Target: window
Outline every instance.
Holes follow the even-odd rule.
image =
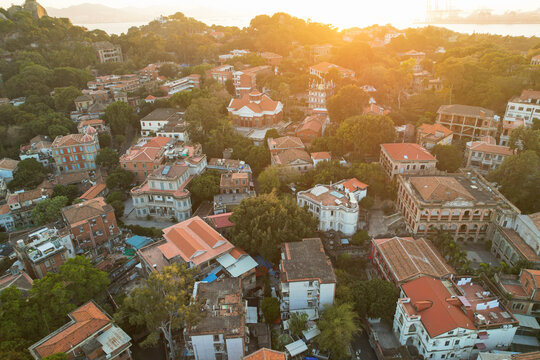
[[[220,341],[220,339],[219,335],[214,335],[213,338],[214,338],[214,342],[216,342]]]
[[[445,341],[445,346],[449,346],[450,345],[450,341]]]
[[[55,262],[54,258],[51,258],[50,262],[51,260],[51,264],[55,264]]]
[[[461,340],[455,340],[454,345],[459,345],[460,341]]]

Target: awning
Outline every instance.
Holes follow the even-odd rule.
[[[302,353],[303,352],[307,351],[308,349],[307,345],[301,340],[299,340],[284,346],[286,349],[290,356],[295,356]]]
[[[478,349],[484,351],[482,350],[486,350],[487,347],[486,346],[484,343],[476,343],[475,345]]]
[[[316,327],[318,326],[313,326],[313,327],[307,330],[302,331],[302,333],[306,341],[310,341],[311,340],[320,334],[322,332]]]
[[[532,329],[536,330],[540,330],[540,326],[538,322],[535,317],[526,315],[517,314],[513,314],[516,319],[519,323],[520,327],[523,327]]]
[[[211,270],[209,274],[211,274],[218,275],[216,274],[224,268],[220,265],[218,266],[217,266]]]
[[[483,331],[478,333],[478,338],[481,339],[488,339],[489,337],[487,332]]]
[[[132,247],[137,250],[153,242],[151,238],[150,238],[137,235],[134,236],[133,236],[127,240],[126,239],[126,244],[130,245]]]
[[[214,274],[210,274],[200,282],[210,283],[216,280],[217,278],[218,277]]]

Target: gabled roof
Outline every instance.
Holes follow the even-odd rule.
[[[457,328],[462,328],[471,330],[475,330],[476,328],[472,320],[464,313],[460,307],[447,301],[452,295],[445,286],[442,281],[426,276],[421,277],[410,281],[402,285],[401,287],[406,297],[410,298],[410,307],[407,307],[407,311],[419,315],[422,323],[431,337],[440,335]],[[427,302],[430,306],[416,306]]]
[[[16,169],[19,162],[19,161],[7,158],[4,158],[0,160],[0,169],[10,170],[13,171]]]
[[[488,143],[484,141],[472,141],[474,142],[467,143],[467,147],[472,151],[476,151],[481,152],[496,154],[509,156],[514,154],[514,150],[511,149],[507,146],[497,145]]]
[[[381,149],[382,147],[393,161],[437,161],[435,157],[427,150],[419,144],[411,143],[389,143],[385,144],[381,144]]]
[[[481,107],[456,104],[451,105],[441,105],[439,109],[438,108],[438,113],[455,114],[466,116],[481,117],[493,117],[495,114],[493,110],[486,109]]]
[[[207,218],[211,224],[213,224],[214,228],[218,229],[222,229],[227,228],[234,226],[234,225],[229,219],[232,214],[232,212],[228,212],[230,213],[226,213],[208,216]]]
[[[311,69],[313,69],[321,73],[327,73],[333,68],[337,69],[340,72],[345,73],[343,72],[349,73],[353,73],[353,70],[348,69],[341,66],[337,65],[327,62],[321,62],[321,63],[311,66]]]
[[[89,189],[82,195],[79,197],[80,199],[89,200],[96,198],[99,195],[106,189],[106,185],[101,183],[93,186]]]
[[[62,209],[63,216],[70,225],[74,226],[80,223],[80,222],[88,220],[107,213],[113,210],[111,206],[105,203],[104,197],[97,197],[97,198],[69,206]]]
[[[165,147],[172,139],[168,137],[158,136],[154,137],[144,144],[142,145],[137,144],[130,147],[125,154],[120,157],[120,162],[133,161],[153,161],[157,159],[161,156],[163,151]]]
[[[475,200],[475,197],[462,185],[453,177],[437,176],[428,176],[424,177],[421,176],[417,177],[411,177],[410,182],[425,201],[452,201],[457,199],[470,200]]]
[[[242,98],[236,99],[232,99],[228,107],[229,111],[238,111],[245,107],[257,114],[261,114],[264,112],[273,112],[280,111],[283,105],[278,101],[272,100],[269,96],[265,94],[261,95],[259,102],[250,101],[250,94],[245,94]]]
[[[269,138],[268,143],[270,150],[281,150],[295,148],[299,148],[303,149],[305,147],[301,139],[297,137],[289,136],[283,136],[285,137],[273,138]]]
[[[22,292],[27,293],[29,292],[33,285],[33,281],[27,273],[22,271],[17,274],[10,274],[0,277],[0,293],[5,289],[9,287],[14,286]]]
[[[336,185],[340,184],[350,192],[354,192],[360,189],[361,190],[367,189],[368,185],[362,182],[355,178],[350,178],[352,179],[343,180],[337,183],[336,184]]]
[[[314,160],[330,160],[331,158],[331,157],[330,153],[326,152],[313,152],[315,153],[311,153],[311,158]]]
[[[229,251],[234,247],[231,243],[205,222],[201,218],[197,216],[167,228],[163,229],[164,237],[168,243],[159,247],[164,253],[164,255],[173,257],[178,255],[186,262],[192,262],[197,265],[214,258]]]
[[[322,130],[323,123],[325,122],[326,118],[326,116],[321,114],[315,114],[309,116],[304,119],[301,125],[297,128],[296,132],[308,131],[312,131],[316,133],[320,133]]]
[[[41,340],[29,348],[32,354],[34,352],[42,358],[60,352],[68,352],[73,347],[75,347],[107,325],[112,322],[109,316],[105,313],[91,300],[91,301],[80,307],[69,314],[71,321],[60,329]]]
[[[423,124],[417,129],[423,134],[428,135],[434,135],[439,132],[443,133],[443,137],[446,137],[453,133],[451,130],[440,124],[436,123],[434,124]]]
[[[292,148],[294,149],[289,149],[277,154],[272,155],[276,164],[279,165],[288,165],[298,160],[309,163],[312,163],[311,157],[305,150],[301,149],[296,149]]]
[[[94,142],[96,137],[91,135],[85,134],[69,134],[64,136],[57,136],[53,142],[52,146],[55,147],[65,146],[78,145],[86,143]]]
[[[523,269],[522,271],[529,273],[533,279],[535,287],[535,288],[539,289],[540,287],[540,270],[530,269]]]
[[[520,98],[520,99],[524,100],[535,99],[540,99],[540,91],[536,90],[526,89],[528,90],[523,90],[521,95]]]
[[[278,351],[265,348],[262,348],[248,355],[244,356],[244,360],[286,360],[286,354]]]
[[[442,278],[455,273],[454,269],[448,265],[442,256],[429,240],[422,238],[416,240],[411,237],[394,237],[385,239],[373,239],[372,242],[382,256],[397,282],[401,282],[409,280],[420,275],[428,275],[437,278]]]

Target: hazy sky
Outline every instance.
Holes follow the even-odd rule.
[[[271,14],[280,10],[300,17],[333,24],[339,27],[346,27],[354,24],[363,25],[378,23],[392,23],[397,25],[401,23],[408,23],[413,20],[423,18],[425,13],[426,0],[335,0],[331,1],[295,0],[278,0],[266,1],[240,0],[201,0],[195,1],[177,0],[115,0],[38,0],[44,7],[66,7],[77,4],[86,3],[96,3],[114,7],[124,7],[133,6],[142,8],[152,6],[164,7],[171,13],[178,11],[184,11],[190,16],[189,9],[204,7],[215,10],[234,11],[241,17],[265,13]],[[484,7],[492,9],[498,13],[510,10],[532,10],[540,8],[540,5],[537,0],[515,0],[511,2],[507,0],[452,0],[452,7],[468,11]],[[12,3],[21,3],[25,0],[0,0],[0,6],[8,6]]]

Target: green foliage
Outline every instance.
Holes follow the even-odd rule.
[[[354,245],[362,246],[366,244],[366,242],[370,240],[370,237],[367,231],[363,230],[358,230],[353,236],[351,240],[351,243]]]
[[[100,148],[112,147],[112,138],[110,134],[106,133],[101,133],[97,135],[99,136],[98,137]]]
[[[77,186],[78,185],[55,185],[53,189],[53,192],[51,197],[54,198],[60,196],[65,196],[68,200],[68,204],[71,204],[79,195],[79,190]]]
[[[126,130],[130,124],[133,117],[133,110],[128,104],[121,101],[117,101],[107,106],[105,110],[105,114],[103,118],[107,124],[111,129],[112,135],[117,135],[124,134]]]
[[[450,265],[460,274],[469,274],[472,272],[470,264],[470,260],[468,260],[466,252],[457,244],[451,235],[443,231],[439,231],[433,238],[433,243],[437,248],[441,254]]]
[[[261,305],[261,309],[263,313],[264,319],[266,324],[273,324],[279,319],[280,315],[280,304],[278,299],[271,297],[265,297],[262,301]]]
[[[115,168],[109,175],[106,180],[106,184],[109,189],[113,190],[120,189],[126,191],[130,189],[133,183],[134,179],[134,174],[120,167]]]
[[[45,169],[42,164],[33,158],[29,158],[19,162],[12,181],[8,183],[8,188],[13,191],[21,188],[28,189],[33,189],[40,184],[46,179],[47,173]]]
[[[363,208],[368,209],[372,208],[374,204],[375,201],[374,200],[371,196],[367,196],[363,198],[359,203]]]
[[[60,88],[56,88],[54,97],[55,109],[60,112],[68,113],[75,109],[74,100],[83,93],[74,86],[70,86],[68,87]]]
[[[213,201],[215,195],[219,194],[220,188],[220,180],[221,176],[219,172],[214,170],[208,170],[203,174],[196,177],[190,182],[189,187],[192,197],[192,202],[194,209],[203,201]]]
[[[292,313],[289,320],[289,330],[290,332],[293,336],[302,337],[302,331],[308,330],[307,329],[308,317],[307,313]]]
[[[123,201],[121,201],[115,200],[117,201],[113,201],[109,204],[113,207],[115,215],[116,218],[119,219],[124,215],[125,206]]]
[[[164,268],[159,272],[152,272],[140,287],[135,288],[124,300],[119,310],[115,315],[115,319],[120,322],[128,322],[134,325],[144,325],[150,333],[144,341],[142,345],[155,345],[159,340],[161,332],[163,334],[173,352],[171,358],[174,358],[173,331],[177,331],[185,326],[194,326],[202,315],[199,310],[199,304],[191,299],[195,282],[195,271],[176,263]]]
[[[524,213],[532,213],[540,211],[540,202],[537,201],[538,194],[540,194],[540,158],[534,150],[527,150],[516,155],[505,158],[502,164],[488,175],[488,180],[498,182],[500,192]]]
[[[55,221],[59,219],[61,215],[61,209],[69,204],[69,199],[65,196],[58,196],[53,198],[47,199],[40,202],[36,205],[32,211],[32,219],[35,224],[40,225],[44,225],[51,222]]]
[[[152,227],[145,227],[138,225],[131,225],[123,224],[122,227],[129,229],[133,234],[143,236],[155,238],[160,238],[162,235],[162,230],[158,228]]]
[[[431,151],[438,161],[436,166],[438,170],[446,171],[451,173],[457,171],[463,163],[463,153],[457,146],[453,145],[444,145],[438,144],[433,147]]]
[[[232,79],[227,79],[225,83],[225,87],[228,93],[232,96],[236,96],[236,90]]]
[[[511,149],[515,149],[519,152],[530,150],[535,151],[539,157],[540,155],[540,129],[535,130],[532,128],[519,127],[519,128],[513,130],[510,135],[509,146]]]
[[[22,68],[19,74],[12,77],[6,81],[5,85],[7,93],[10,98],[14,98],[22,96],[37,95],[48,95],[52,88],[48,85],[52,81],[53,71],[41,65],[30,64]]]
[[[271,128],[266,131],[264,139],[264,145],[267,146],[268,146],[267,142],[268,138],[278,138],[280,137],[279,133],[276,128]]]
[[[289,197],[279,198],[275,192],[246,199],[236,208],[230,220],[235,224],[231,231],[231,242],[251,253],[256,253],[273,262],[277,262],[280,256],[279,245],[285,242],[292,242],[313,236],[317,228],[318,221],[308,210],[298,207],[293,199]]]
[[[111,203],[115,201],[123,201],[124,199],[124,193],[121,191],[115,191],[110,193],[109,193],[106,198],[106,202],[110,204]]]
[[[279,190],[281,186],[278,169],[272,166],[263,170],[259,175],[257,179],[259,188],[259,193],[268,194],[275,190]]]
[[[108,148],[101,148],[98,153],[96,157],[96,164],[97,164],[103,167],[108,170],[110,170],[118,166],[119,162],[119,157],[118,153],[110,148],[106,147]]]
[[[43,358],[43,360],[67,360],[69,359],[67,354],[65,353],[57,353],[50,355]]]
[[[353,163],[353,165],[349,171],[349,176],[354,177],[363,182],[369,185],[368,192],[370,196],[377,196],[385,199],[392,198],[394,196],[394,191],[392,185],[388,182],[384,171],[379,163]]]
[[[159,68],[159,74],[168,78],[174,79],[178,74],[178,67],[173,64],[168,63],[161,65]]]
[[[191,140],[200,143],[204,143],[212,130],[216,130],[221,123],[219,120],[225,118],[226,105],[224,100],[216,97],[211,98],[201,97],[193,100],[188,108],[186,109],[184,117],[188,125],[187,128]]]
[[[337,94],[329,98],[327,103],[328,113],[332,122],[339,123],[352,116],[362,115],[364,108],[368,105],[369,95],[356,85],[347,85],[339,90]]]
[[[353,310],[351,304],[336,304],[334,305],[326,306],[317,325],[321,333],[315,340],[319,347],[324,352],[330,352],[333,359],[349,359],[348,349],[355,333],[359,330],[357,323],[359,316]]]
[[[386,116],[368,115],[362,115],[349,118],[343,121],[337,132],[337,137],[343,139],[343,147],[345,151],[353,151],[355,157],[360,157],[369,154],[378,154],[380,150],[380,144],[393,142],[396,136],[394,124],[390,118]]]

